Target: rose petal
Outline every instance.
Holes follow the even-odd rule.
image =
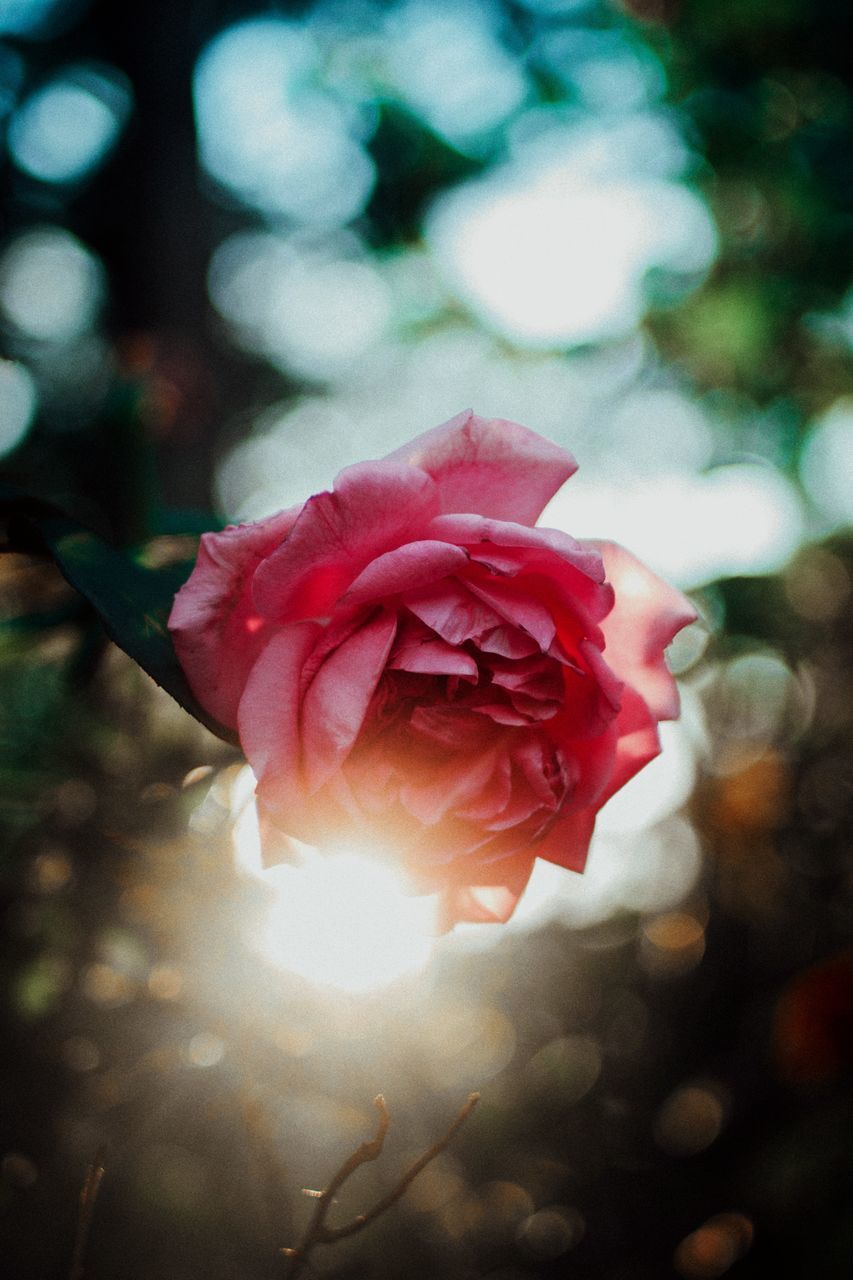
[[[676,683],[666,666],[664,651],[679,630],[696,619],[696,610],[682,594],[661,580],[629,552],[614,543],[597,543],[603,556],[608,579],[612,582],[615,593],[614,607],[601,625],[605,636],[607,661],[617,676],[640,693],[652,713],[659,720],[676,718],[679,710],[679,698]]]
[[[509,695],[512,706],[515,710],[526,717],[528,721],[542,721],[553,718],[559,712],[561,704],[557,701],[549,701],[539,697],[535,697],[519,692],[513,692]]]
[[[436,704],[415,706],[409,721],[410,729],[420,738],[446,750],[459,751],[475,754],[483,751],[493,744],[495,739],[495,730],[484,723],[480,717],[471,714],[471,708]]]
[[[385,666],[396,632],[396,616],[388,611],[383,611],[356,631],[330,654],[318,671],[304,696],[301,713],[303,757],[307,789],[313,793],[329,779],[349,752],[362,726],[369,704]]]
[[[560,817],[544,838],[535,847],[536,856],[570,870],[580,872],[584,869],[590,840],[594,829],[597,807],[590,807],[568,811],[565,816]]]
[[[496,757],[492,774],[476,798],[464,805],[457,805],[456,815],[460,818],[476,822],[484,822],[493,818],[504,810],[509,802],[511,794],[512,771],[510,758],[506,751],[501,751]]]
[[[572,807],[580,809],[589,806],[600,807],[602,796],[612,775],[617,752],[618,732],[615,720],[611,720],[604,731],[596,736],[570,737],[562,734],[561,715],[548,722],[548,730],[555,740],[562,760],[571,772],[570,782]]]
[[[565,724],[573,735],[583,738],[595,737],[604,732],[618,714],[623,690],[623,683],[617,679],[597,647],[585,640],[580,642],[579,649],[582,665],[580,671],[572,665],[564,668],[565,695],[562,713]]]
[[[478,668],[474,659],[467,653],[441,639],[431,630],[413,618],[408,618],[401,629],[387,664],[388,670],[401,670],[414,673],[445,675],[455,675],[461,678],[478,680]]]
[[[498,832],[512,830],[536,814],[542,822],[548,814],[543,811],[542,799],[527,782],[526,778],[521,778],[514,776],[511,794],[504,808],[489,819],[485,824],[490,831]],[[552,805],[553,809],[553,796],[551,796]]]
[[[563,686],[561,668],[552,660],[542,654],[537,654],[525,659],[506,663],[494,662],[492,668],[492,680],[493,684],[511,691],[523,692],[531,697],[537,697],[544,700],[552,700],[560,698],[563,692]]]
[[[427,770],[419,768],[400,789],[400,800],[409,813],[426,826],[434,826],[449,812],[472,802],[479,796],[491,777],[495,767],[496,753],[492,751],[473,755],[467,759],[462,759],[458,755]]]
[[[561,564],[557,573],[551,563],[547,571],[525,572],[516,579],[519,588],[537,599],[553,616],[557,625],[558,637],[564,654],[572,654],[579,640],[584,637],[602,650],[604,646],[604,635],[598,623],[613,609],[613,587],[608,583],[598,584],[567,564]],[[553,644],[548,651],[559,658],[559,647]]]
[[[456,572],[468,563],[468,556],[463,549],[449,543],[432,540],[417,540],[378,556],[357,576],[342,598],[341,603],[353,605],[365,603],[430,584]]]
[[[524,524],[507,519],[497,520],[466,513],[441,514],[431,522],[430,532],[438,538],[473,548],[480,544],[492,544],[503,549],[523,548],[530,552],[554,556],[575,568],[597,583],[604,582],[605,572],[601,555],[594,544],[577,540],[562,531],[541,527],[531,528]],[[512,561],[499,555],[496,560],[501,568],[508,568]],[[487,545],[483,550],[484,555],[494,554]],[[530,563],[529,555],[518,564]]]
[[[302,669],[323,630],[319,623],[301,622],[283,627],[269,640],[253,667],[240,702],[238,722],[242,746],[260,784],[269,774],[274,778],[282,796],[296,795],[303,796],[299,726],[299,686]]]
[[[338,613],[322,626],[322,630],[318,640],[303,666],[299,686],[299,704],[301,708],[305,693],[319,670],[328,657],[356,632],[369,618],[371,611],[364,609]]]
[[[412,613],[450,644],[459,645],[500,624],[501,619],[495,611],[487,607],[468,590],[466,586],[455,580],[446,580],[435,586],[404,595],[403,602]]]
[[[530,853],[522,853],[490,865],[472,871],[473,883],[450,886],[442,895],[437,925],[438,931],[445,932],[460,922],[483,923],[505,923],[512,914],[533,870],[534,858]]]
[[[556,623],[548,608],[537,599],[520,590],[514,584],[492,578],[488,583],[465,576],[465,585],[475,595],[493,608],[497,614],[533,638],[543,652],[547,652],[556,635]]]
[[[569,788],[570,780],[562,754],[545,738],[532,734],[526,736],[512,748],[512,761],[525,777],[530,787],[536,792],[542,805],[552,810],[563,804]]]
[[[284,779],[268,771],[256,786],[256,800],[261,830],[263,863],[266,867],[282,861],[281,853],[282,835],[287,835],[307,844],[322,848],[340,842],[354,827],[360,827],[364,821],[364,811],[352,792],[342,770],[316,793],[310,796],[290,779]]]
[[[497,724],[518,727],[530,724],[530,717],[518,710],[508,702],[484,702],[470,708],[476,713],[488,717]]]
[[[236,726],[238,705],[251,667],[271,635],[270,628],[258,614],[252,602],[252,580],[259,563],[282,543],[293,527],[301,508],[295,507],[264,520],[202,535],[194,571],[176,595],[168,623],[176,653],[196,697],[211,715],[228,727]]]
[[[613,589],[604,579],[603,559],[592,544],[579,542],[558,530],[529,528],[511,522],[489,520],[473,515],[441,515],[431,522],[430,531],[438,537],[464,545],[473,562],[490,572],[492,581],[495,576],[517,578],[514,589],[537,598],[548,607],[564,630],[567,619],[575,619],[581,633],[586,634],[602,647],[604,638],[596,625],[613,609]]]
[[[611,732],[615,740],[615,751],[611,753],[603,772],[606,778],[605,787],[594,790],[591,802],[574,807],[561,817],[543,840],[535,848],[537,856],[577,872],[583,871],[596,817],[604,803],[646,764],[660,753],[660,744],[656,724],[644,702],[632,689],[626,689],[623,695],[622,708]],[[582,797],[588,801],[590,797],[590,786],[588,781],[583,793],[578,788],[573,796],[574,804]],[[602,777],[602,769],[586,767],[588,778]]]
[[[268,556],[255,575],[253,598],[257,609],[266,618],[290,621],[327,615],[361,571],[378,557],[422,536],[425,527],[438,510],[438,491],[431,478],[417,468],[386,462],[372,462],[349,467],[336,477],[334,490],[313,496],[304,506],[285,545]]]
[[[442,425],[427,432],[388,456],[388,461],[403,462],[427,472],[439,486],[442,512],[468,512],[475,510],[482,515],[532,526],[549,500],[578,467],[568,452],[521,426],[501,419],[485,420],[467,410]]]
[[[484,652],[515,659],[531,656],[541,652],[535,641],[517,628],[507,623],[503,623],[479,637],[478,646]]]
[[[635,774],[660,753],[661,747],[656,720],[638,693],[631,689],[625,689],[622,708],[615,723],[618,736],[616,755],[611,774],[599,804],[602,804],[626,784]]]

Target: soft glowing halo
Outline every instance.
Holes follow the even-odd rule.
[[[280,866],[268,869],[261,877],[274,894],[266,919],[256,940],[263,955],[277,966],[315,983],[354,993],[372,991],[425,966],[432,949],[427,930],[434,908],[428,899],[406,896],[400,880],[391,869],[355,853],[324,855],[315,851],[303,867]]]
[[[235,857],[238,868],[261,881],[270,892],[262,921],[253,920],[246,928],[248,943],[269,963],[318,985],[353,993],[366,993],[381,988],[425,966],[435,945],[429,930],[435,919],[435,900],[407,894],[401,877],[391,868],[349,848],[324,853],[293,840],[301,863],[262,869],[256,810],[251,796],[252,774],[246,767],[232,789],[232,811],[237,815],[234,827]]]
[[[325,242],[300,243],[300,238],[253,231],[234,234],[220,245],[213,257],[209,278],[210,299],[232,327],[236,338],[251,351],[261,351],[273,362],[308,378],[332,378],[347,372],[384,336],[391,314],[391,293],[376,268],[368,262],[360,241],[354,236],[326,237]]]

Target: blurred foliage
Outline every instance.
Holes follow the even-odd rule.
[[[0,487],[0,513],[7,528],[7,554],[24,553],[41,554],[50,558],[70,585],[88,605],[108,636],[184,708],[218,736],[233,741],[233,734],[210,717],[192,693],[174,650],[166,624],[176,591],[187,579],[195,559],[176,557],[182,546],[151,542],[143,549],[146,561],[117,549],[50,504]],[[44,618],[17,617],[18,625],[45,626]],[[165,563],[149,563],[165,558]]]
[[[707,1280],[721,1275],[846,1280],[853,1260],[851,799],[853,795],[853,544],[808,489],[803,461],[823,413],[853,393],[850,263],[853,259],[853,125],[849,13],[841,0],[625,1],[512,0],[488,10],[494,45],[524,77],[525,104],[577,122],[596,95],[624,94],[627,48],[657,112],[685,136],[681,187],[706,199],[719,242],[714,262],[683,283],[661,262],[646,270],[643,316],[623,336],[531,350],[477,319],[459,290],[432,282],[409,287],[399,341],[410,352],[447,333],[475,331],[495,357],[488,367],[539,384],[563,370],[581,401],[610,376],[609,413],[624,384],[674,388],[709,417],[713,445],[702,467],[757,459],[779,470],[806,511],[798,551],[778,569],[696,582],[709,642],[684,658],[685,723],[697,779],[686,809],[701,843],[701,869],[676,901],[640,895],[590,920],[504,933],[485,950],[443,943],[426,974],[370,996],[341,996],[279,971],[252,947],[264,892],[234,868],[231,803],[237,758],[106,641],[93,612],[36,546],[0,556],[1,1085],[0,1254],[8,1274],[27,1280],[69,1273],[78,1192],[93,1153],[108,1143],[85,1275],[142,1280],[270,1276],[310,1210],[298,1189],[318,1185],[371,1129],[370,1099],[381,1088],[395,1117],[385,1161],[341,1197],[340,1220],[384,1193],[411,1156],[432,1142],[469,1088],[483,1089],[480,1108],[450,1150],[372,1230],[316,1258],[318,1270],[336,1276],[552,1277]],[[256,15],[317,22],[303,80],[335,101],[376,180],[342,233],[357,238],[373,271],[423,261],[426,212],[438,196],[503,164],[513,112],[475,137],[454,138],[383,69],[377,32],[395,5],[21,3],[0,5],[0,109],[3,125],[0,436],[4,482],[63,510],[136,565],[185,565],[189,538],[214,525],[216,465],[274,407],[340,401],[342,383],[274,357],[212,306],[207,279],[216,250],[238,233],[291,234],[290,216],[264,212],[199,164],[191,85],[202,51],[231,24]],[[75,136],[93,121],[89,160],[66,131],[51,152],[23,107],[70,68],[89,94]],[[579,32],[612,39],[599,59],[617,78],[580,80]],[[670,811],[629,836],[635,867],[670,831]],[[607,443],[607,417],[590,432],[612,462],[631,442]],[[112,111],[115,136],[96,130]]]

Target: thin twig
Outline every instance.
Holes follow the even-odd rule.
[[[383,1095],[379,1094],[373,1099],[373,1104],[380,1113],[375,1137],[371,1141],[363,1142],[343,1164],[326,1187],[319,1195],[302,1243],[295,1252],[304,1256],[307,1252],[306,1243],[310,1242],[309,1248],[322,1239],[325,1229],[325,1218],[334,1195],[357,1168],[378,1158],[381,1153],[390,1122],[390,1118]],[[291,1269],[290,1276],[294,1275],[298,1272]]]
[[[324,1227],[321,1239],[324,1244],[342,1239],[362,1229],[398,1201],[421,1171],[445,1149],[479,1100],[479,1093],[472,1093],[443,1137],[413,1163],[393,1189],[367,1212],[356,1217],[349,1223],[336,1228],[332,1227]]]
[[[82,1280],[84,1272],[83,1263],[95,1206],[104,1172],[105,1147],[101,1147],[87,1170],[80,1194],[77,1226],[69,1276],[69,1280]]]
[[[380,1114],[376,1135],[372,1140],[364,1143],[346,1160],[323,1191],[307,1193],[317,1197],[316,1206],[302,1239],[296,1248],[282,1249],[281,1253],[286,1261],[286,1275],[289,1280],[295,1280],[308,1261],[309,1255],[316,1245],[331,1243],[345,1238],[362,1230],[399,1200],[420,1172],[445,1149],[478,1102],[480,1094],[472,1093],[443,1136],[406,1171],[394,1188],[369,1210],[341,1227],[328,1227],[325,1220],[335,1193],[362,1164],[376,1160],[381,1154],[390,1119],[383,1097],[379,1094],[373,1101]]]

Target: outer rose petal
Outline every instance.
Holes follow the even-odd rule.
[[[656,722],[640,696],[634,690],[626,689],[623,694],[622,707],[615,723],[616,742],[615,755],[612,759],[606,785],[592,803],[569,812],[554,825],[544,840],[534,847],[537,856],[577,872],[583,872],[596,817],[605,802],[633,777],[636,773],[661,752]]]
[[[424,535],[422,531],[438,510],[438,491],[429,476],[416,468],[384,461],[348,467],[337,476],[334,490],[316,495],[305,504],[286,543],[267,557],[255,576],[253,597],[259,613],[270,620],[290,621],[327,615],[356,577],[378,557]]]
[[[438,484],[442,512],[470,512],[529,525],[534,524],[546,504],[577,468],[575,460],[567,451],[521,426],[501,419],[485,420],[466,410],[444,424],[425,433],[388,456],[387,461],[403,462],[426,471]]]
[[[446,932],[457,923],[504,923],[510,918],[533,870],[535,858],[532,852],[520,854],[480,868],[473,868],[465,875],[472,882],[450,886],[442,894],[437,925],[438,932]]]
[[[575,872],[582,872],[586,862],[589,843],[593,832],[598,806],[592,806],[568,813],[554,824],[547,836],[534,848],[537,856]]]
[[[326,659],[307,690],[301,708],[303,760],[308,791],[315,792],[336,771],[350,750],[361,728],[370,701],[383,670],[394,639],[397,623],[395,615],[386,611],[359,628]]]
[[[288,790],[292,786],[302,792],[299,722],[299,691],[301,674],[306,660],[323,632],[321,625],[314,622],[300,622],[283,627],[270,639],[254,666],[240,702],[238,720],[241,743],[259,783],[269,773],[282,780]]]
[[[618,739],[613,770],[599,805],[603,803],[624,786],[631,778],[660,753],[661,749],[657,723],[640,695],[631,689],[626,689],[623,695],[621,711],[616,721]]]
[[[202,535],[197,560],[189,579],[177,593],[168,623],[178,657],[194,693],[206,710],[228,727],[236,727],[238,703],[251,667],[270,636],[270,627],[259,617],[252,601],[252,579],[259,564],[283,542],[295,523],[301,508],[297,506],[263,520]]]
[[[676,684],[665,663],[664,650],[679,630],[697,619],[696,610],[682,594],[664,582],[625,549],[613,543],[595,543],[603,556],[607,576],[615,590],[614,608],[601,624],[605,637],[607,662],[616,675],[640,694],[656,720],[675,719],[679,711],[679,698]]]

